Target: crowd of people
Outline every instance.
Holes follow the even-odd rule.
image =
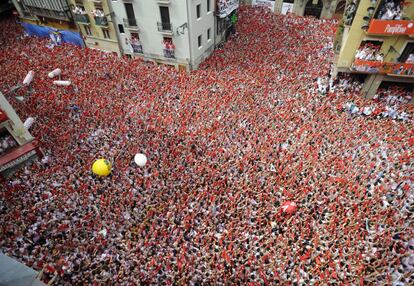
[[[402,20],[403,15],[404,3],[404,2],[408,2],[410,1],[398,0],[385,0],[381,7],[379,11],[378,18],[382,20]]]
[[[355,57],[357,59],[383,62],[384,58],[384,54],[380,52],[381,46],[367,42],[363,44],[362,44],[357,51]]]
[[[389,105],[382,95],[371,101],[361,96],[361,83],[349,77],[332,77],[332,42],[337,22],[289,15],[276,15],[264,8],[240,7],[236,34],[200,66],[199,70],[188,73],[137,59],[120,58],[108,53],[66,45],[47,49],[47,39],[26,37],[12,19],[0,21],[0,89],[4,94],[19,83],[29,70],[35,71],[31,95],[20,89],[15,95],[25,97],[23,102],[8,97],[21,118],[34,117],[31,133],[41,142],[46,157],[31,163],[4,182],[0,195],[0,250],[43,273],[43,279],[59,285],[142,285],[297,285],[414,285],[413,193],[413,107],[403,102],[391,105],[398,112],[407,114],[405,120],[380,115]],[[95,177],[90,167],[97,158],[105,158],[114,166],[109,177]],[[47,75],[56,68],[62,69],[62,77],[73,82],[69,87],[52,85]],[[140,168],[132,160],[136,153],[144,153],[148,158],[147,166]],[[280,208],[287,201],[296,202],[297,212],[289,215]],[[367,107],[375,108],[375,113],[367,116],[355,111],[355,107],[363,110]],[[323,91],[318,85],[327,84]]]

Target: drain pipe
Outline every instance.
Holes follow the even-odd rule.
[[[114,12],[112,5],[112,1],[107,1],[108,6],[111,18],[112,24],[114,29],[118,44],[118,46],[121,58],[124,54],[124,53],[120,36],[118,26],[116,20],[116,15]]]
[[[190,59],[189,63],[190,71],[192,70],[193,64],[192,62],[193,58],[192,53],[191,36],[191,32],[190,26],[191,28],[191,22],[189,9],[188,0],[186,0],[187,10],[188,29],[188,37],[189,49]]]

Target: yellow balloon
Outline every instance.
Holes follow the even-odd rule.
[[[108,160],[104,159],[97,159],[92,166],[92,172],[97,175],[100,176],[108,176],[111,172],[112,165],[111,164]]]

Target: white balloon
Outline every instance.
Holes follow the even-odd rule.
[[[60,86],[69,86],[71,83],[71,81],[66,81],[57,80],[53,81],[53,84]]]
[[[25,85],[29,85],[32,81],[34,77],[34,73],[35,74],[33,71],[29,71],[26,76],[24,80],[23,79],[23,84]]]
[[[137,153],[134,157],[134,161],[138,166],[143,167],[145,166],[147,162],[147,158],[146,155],[145,155],[141,153]]]
[[[30,129],[30,128],[33,124],[34,123],[34,119],[32,117],[28,117],[23,124],[26,129]]]
[[[59,76],[61,73],[61,69],[57,68],[56,69],[49,73],[48,76],[50,78],[54,78],[55,76]]]

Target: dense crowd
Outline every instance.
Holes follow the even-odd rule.
[[[23,102],[8,97],[24,121],[29,116],[36,119],[30,131],[43,145],[46,156],[40,161],[27,166],[5,182],[0,193],[0,250],[34,268],[43,271],[43,277],[61,285],[135,285],[281,285],[289,282],[293,285],[413,285],[414,247],[412,214],[414,210],[413,184],[413,108],[404,101],[387,102],[389,96],[408,96],[405,90],[384,90],[372,101],[361,96],[361,84],[350,77],[332,77],[332,43],[336,23],[328,20],[276,15],[264,9],[241,7],[236,34],[200,66],[199,70],[187,73],[135,59],[121,58],[103,52],[66,45],[49,49],[46,40],[28,37],[10,20],[0,21],[0,90],[6,93],[23,79],[29,70],[35,71],[31,95],[20,89],[15,95],[26,97]],[[110,177],[95,177],[90,170],[94,160],[102,157],[114,164]],[[73,83],[68,87],[54,86],[46,75],[55,68],[62,68],[62,78]],[[133,157],[138,152],[146,154],[149,161],[143,169],[134,164]],[[293,214],[284,213],[280,206],[287,201],[295,202],[298,210]],[[387,107],[405,115],[404,119],[387,116]]]

